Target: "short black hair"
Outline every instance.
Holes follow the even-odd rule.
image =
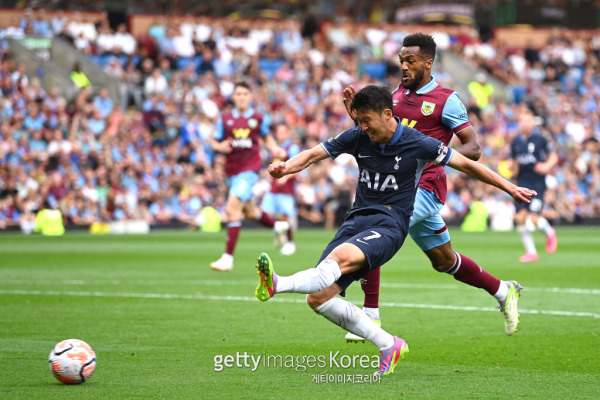
[[[381,86],[369,85],[362,89],[355,95],[351,105],[351,110],[359,110],[363,111],[372,110],[380,114],[387,109],[393,110],[393,102],[391,92],[386,88]]]
[[[251,87],[250,84],[245,81],[237,81],[234,86],[234,90],[238,87],[240,87],[248,89],[250,91],[251,91]]]
[[[412,34],[406,36],[403,41],[403,46],[405,47],[418,46],[420,49],[420,53],[421,53],[429,57],[433,60],[435,59],[436,49],[436,45],[435,41],[433,37],[419,32]]]

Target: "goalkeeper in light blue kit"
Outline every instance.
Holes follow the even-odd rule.
[[[353,99],[351,107],[356,113],[359,125],[284,162],[275,162],[269,166],[269,173],[276,178],[299,172],[312,164],[329,157],[336,157],[343,153],[353,154],[360,170],[355,202],[337,233],[322,254],[316,267],[285,277],[276,274],[269,256],[265,253],[259,254],[257,266],[260,280],[254,295],[261,301],[266,301],[278,293],[306,293],[308,305],[317,313],[346,330],[367,339],[377,346],[381,352],[380,367],[376,374],[386,375],[392,373],[397,363],[409,351],[405,341],[385,331],[359,308],[339,297],[351,283],[390,260],[402,246],[407,234],[420,175],[428,162],[449,166],[505,191],[518,201],[529,202],[535,192],[515,185],[483,166],[462,156],[436,139],[424,135],[414,129],[402,125],[393,114],[392,95],[384,88],[370,85],[360,90]]]

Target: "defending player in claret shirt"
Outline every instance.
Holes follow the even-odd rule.
[[[398,118],[393,116],[392,96],[384,87],[368,86],[356,93],[350,107],[356,114],[358,125],[284,162],[275,162],[269,166],[269,173],[276,178],[299,172],[316,162],[345,153],[353,155],[356,159],[360,173],[353,207],[346,215],[344,222],[321,256],[316,267],[301,271],[291,276],[280,276],[275,273],[271,259],[265,252],[258,257],[259,282],[254,295],[264,302],[280,292],[308,293],[307,304],[317,313],[346,330],[375,344],[380,350],[380,367],[376,374],[385,375],[392,373],[397,363],[409,351],[405,341],[385,331],[359,308],[337,295],[345,295],[345,290],[353,281],[358,280],[370,271],[378,269],[393,257],[401,247],[409,230],[409,225],[420,175],[429,162],[439,165],[448,165],[509,193],[515,200],[527,202],[535,192],[516,186],[480,164],[466,158],[440,141],[399,123]]]
[[[219,271],[230,271],[233,267],[233,256],[241,227],[243,217],[250,219],[254,219],[264,226],[274,229],[277,233],[289,230],[287,223],[277,223],[270,217],[259,209],[253,201],[253,189],[258,179],[258,173],[262,165],[260,150],[262,140],[274,158],[286,157],[286,152],[278,146],[269,132],[269,124],[265,117],[251,108],[252,95],[250,85],[244,82],[235,83],[232,99],[234,106],[233,110],[223,114],[218,121],[215,136],[211,142],[214,150],[225,155],[225,172],[228,178],[229,192],[225,210],[225,219],[227,223],[226,249],[220,258],[211,264],[211,269]]]
[[[436,138],[448,147],[454,134],[462,143],[455,150],[474,161],[480,157],[480,149],[475,132],[468,119],[467,112],[457,93],[452,90],[441,87],[430,74],[436,53],[436,45],[433,37],[420,33],[405,36],[399,58],[402,76],[402,82],[393,93],[393,114],[400,119],[402,124],[416,129],[424,134]],[[446,198],[446,176],[442,167],[434,164],[429,164],[424,170],[420,180],[416,197],[414,213],[410,221],[409,234],[430,260],[433,268],[439,272],[450,274],[457,280],[477,288],[484,289],[497,300],[505,321],[505,333],[510,336],[516,331],[519,319],[517,304],[521,287],[516,281],[502,281],[492,275],[467,256],[455,252],[451,245],[448,229],[440,213]],[[378,269],[361,279],[361,287],[365,293],[364,309],[371,318],[380,323],[378,303],[380,278]],[[355,119],[349,108],[355,89],[351,86],[344,90],[344,102],[351,118]],[[364,339],[350,334],[345,337],[348,342],[364,341]]]

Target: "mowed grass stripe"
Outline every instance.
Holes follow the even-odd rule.
[[[177,286],[246,286],[255,284],[256,280],[148,280],[136,280],[135,284],[141,286],[164,286],[168,285]],[[41,281],[29,280],[8,279],[1,282],[8,285],[45,285],[49,286],[60,285],[105,285],[124,286],[131,285],[131,281],[109,279],[105,280],[98,279],[92,280],[45,280]],[[431,284],[382,282],[380,286],[384,288],[420,289],[443,290],[464,290],[468,288],[464,285],[458,284],[453,285]],[[527,286],[525,290],[530,291],[554,293],[594,295],[600,295],[600,289],[574,288],[564,288],[558,287],[540,288]]]
[[[70,296],[93,297],[112,297],[135,298],[170,299],[200,300],[217,301],[235,301],[254,302],[258,301],[254,297],[189,294],[147,293],[125,293],[103,292],[48,291],[8,290],[0,290],[0,294],[13,295]],[[380,302],[380,306],[385,307],[407,308],[438,309],[464,311],[497,311],[491,308],[468,306],[456,306],[450,305],[428,304],[396,303],[394,302]],[[538,310],[518,309],[521,314],[536,314],[575,317],[585,317],[600,318],[600,314],[585,312],[559,311],[549,310]],[[288,303],[305,303],[305,299],[291,298],[287,298],[274,298],[269,302]]]

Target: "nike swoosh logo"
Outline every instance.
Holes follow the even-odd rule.
[[[358,158],[367,158],[371,157],[370,155],[366,155],[358,154]]]
[[[360,239],[356,239],[357,241],[367,245],[370,245],[368,243]]]

